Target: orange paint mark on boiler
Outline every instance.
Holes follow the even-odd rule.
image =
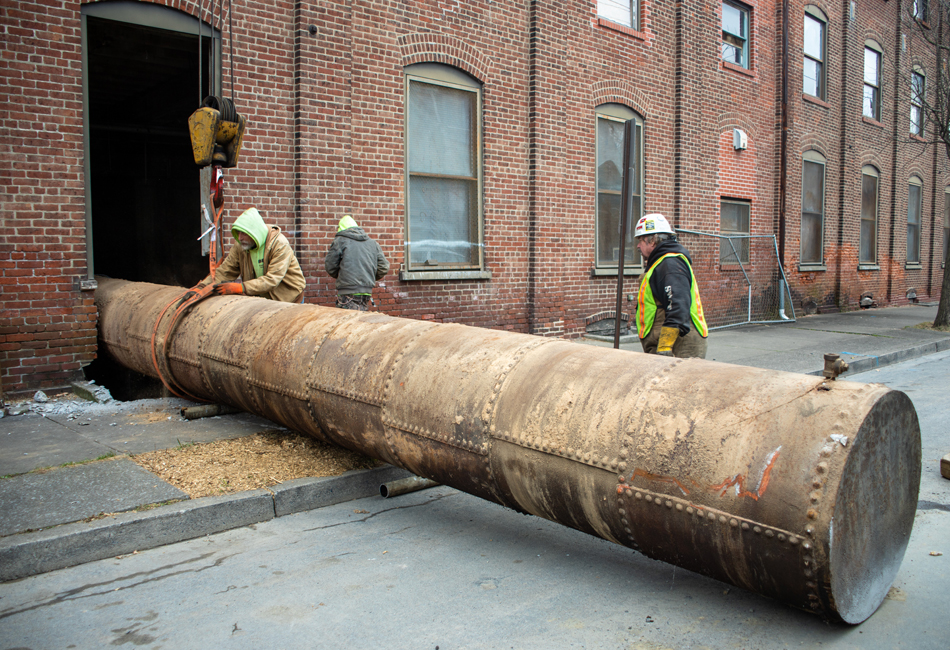
[[[756,501],[764,494],[769,484],[771,472],[779,455],[781,446],[774,450],[771,454],[762,473],[762,477],[755,492],[750,491],[745,488],[745,477],[740,474],[736,475],[717,485],[709,486],[708,490],[721,493],[718,496],[724,496],[729,487],[735,486],[737,496],[751,498]]]
[[[745,488],[746,477],[740,473],[716,485],[706,486],[706,490],[719,493],[720,497],[725,496],[726,491],[731,487],[736,486],[736,496],[751,498],[756,501],[765,493],[769,484],[771,474],[781,450],[781,445],[770,454],[758,485],[754,492]],[[689,495],[690,491],[683,482],[674,477],[654,474],[638,468],[632,472],[629,480],[631,484],[638,476],[651,481],[673,484],[685,495]],[[618,495],[623,493],[624,485],[618,485],[617,491]],[[700,486],[693,479],[688,480],[695,486]]]

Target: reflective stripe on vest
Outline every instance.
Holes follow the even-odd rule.
[[[705,339],[708,335],[708,330],[704,315],[696,280],[689,261],[683,254],[675,253],[667,253],[660,257],[642,277],[638,298],[637,324],[638,334],[641,339],[645,338],[652,328],[655,318],[657,308],[649,282],[655,269],[665,258],[673,256],[680,257],[686,264],[691,276],[691,297],[690,318],[698,333]]]

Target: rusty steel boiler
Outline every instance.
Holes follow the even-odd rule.
[[[165,306],[183,292],[179,288],[101,278],[97,292],[101,349],[129,368],[164,380],[193,396],[238,407],[317,438],[364,453],[430,479],[517,510],[543,517],[637,550],[646,555],[783,601],[802,609],[853,624],[866,620],[882,602],[900,566],[914,520],[921,469],[921,444],[916,412],[907,395],[880,385],[845,382],[693,359],[671,359],[516,333],[237,296],[209,297],[186,312],[174,327]]]

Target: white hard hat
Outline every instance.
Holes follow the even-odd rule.
[[[661,213],[652,213],[643,216],[636,224],[635,233],[635,237],[642,237],[640,236],[662,233],[675,234],[667,219]]]

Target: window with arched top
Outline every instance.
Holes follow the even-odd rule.
[[[622,192],[624,176],[624,137],[626,122],[633,120],[637,154],[632,162],[633,174],[630,185],[631,217],[626,229],[626,240],[624,244],[624,267],[632,272],[643,262],[635,245],[634,226],[642,215],[644,202],[643,147],[643,119],[631,109],[621,104],[609,103],[596,107],[596,269],[612,269],[616,273],[621,248],[620,235]]]
[[[817,151],[809,150],[803,154],[802,195],[802,208],[800,250],[800,263],[804,265],[821,265],[823,260],[824,187],[826,158]]]
[[[881,65],[883,50],[875,41],[869,40],[865,42],[864,73],[863,115],[876,121],[881,121]]]
[[[922,204],[922,180],[916,175],[909,178],[907,222],[906,259],[907,264],[920,264],[920,239]]]
[[[825,100],[826,98],[826,76],[825,72],[827,17],[822,10],[809,4],[805,7],[804,18],[803,41],[803,93]]]
[[[406,229],[405,256],[407,271],[480,270],[483,266],[481,113],[482,85],[467,73],[449,66],[431,63],[419,63],[404,68],[406,101],[405,119]]]
[[[859,253],[859,264],[876,264],[878,207],[879,181],[880,175],[878,170],[869,164],[862,168],[862,193]]]
[[[926,95],[926,79],[923,71],[919,66],[915,66],[911,74],[910,121],[910,134],[924,137],[925,117],[924,110]]]

